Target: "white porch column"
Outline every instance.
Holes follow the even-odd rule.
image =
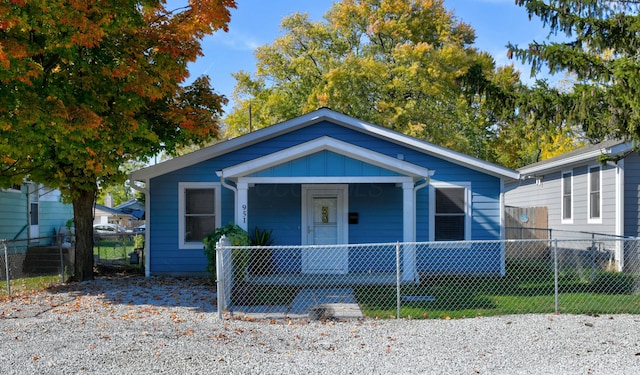
[[[403,196],[403,242],[406,242],[403,246],[403,270],[402,275],[403,281],[415,281],[417,277],[416,266],[416,262],[415,245],[411,244],[412,245],[405,244],[415,242],[415,208],[414,182],[402,182]]]
[[[236,187],[237,189],[237,194],[236,219],[237,225],[246,231],[248,231],[248,183],[244,182],[238,182]]]

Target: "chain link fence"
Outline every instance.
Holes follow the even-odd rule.
[[[144,247],[144,234],[122,233],[94,233],[94,264],[127,266],[131,265],[140,267],[143,265]]]
[[[0,240],[0,294],[5,292],[9,294],[14,292],[39,289],[53,284],[62,283],[73,274],[73,270],[75,251],[73,235],[61,230],[59,235],[26,239],[6,240]]]
[[[365,245],[240,247],[226,246],[224,238],[217,245],[218,312],[221,318],[224,312],[262,314],[266,316],[308,316],[315,319],[356,317],[389,318],[450,318],[530,313],[554,313],[587,314],[622,313],[640,314],[640,252],[637,239],[517,240],[492,241],[369,244]]]
[[[61,227],[58,235],[54,236],[25,239],[9,240],[0,240],[0,294],[5,292],[9,294],[17,291],[38,289],[57,283],[63,283],[74,273],[75,255],[75,238],[73,232]],[[94,233],[94,261],[96,265],[137,267],[142,269],[144,262],[144,235],[128,233],[120,234],[102,234]]]

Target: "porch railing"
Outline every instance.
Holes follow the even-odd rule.
[[[367,244],[312,246],[228,247],[224,237],[217,245],[218,312],[221,319],[226,311],[231,314],[250,313],[265,316],[309,316],[313,318],[371,317],[388,318],[462,317],[527,313],[640,313],[640,253],[638,239],[518,240]]]

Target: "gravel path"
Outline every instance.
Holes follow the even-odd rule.
[[[454,320],[362,320],[339,322],[322,322],[302,320],[218,320],[212,295],[216,289],[201,280],[129,277],[125,278],[103,278],[90,282],[72,284],[46,291],[18,296],[0,302],[0,374],[154,374],[158,373],[207,374],[529,374],[640,374],[640,315],[593,316],[551,315],[524,315]]]

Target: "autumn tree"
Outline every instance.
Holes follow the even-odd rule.
[[[516,0],[516,4],[526,8],[530,18],[538,17],[549,30],[550,35],[558,37],[540,41],[534,41],[524,47],[509,45],[511,56],[532,65],[532,74],[545,70],[551,73],[567,72],[576,77],[576,83],[562,98],[564,104],[555,108],[557,115],[563,119],[565,126],[579,126],[590,141],[596,142],[612,138],[640,140],[640,92],[638,88],[640,81],[640,39],[637,34],[640,29],[640,1],[572,0],[552,0],[548,1]]]
[[[204,36],[225,28],[230,18],[229,8],[235,7],[235,0],[190,0],[178,9],[167,9],[164,0],[51,0],[45,1],[11,0],[0,3],[0,186],[27,179],[60,189],[73,204],[77,239],[75,272],[76,280],[93,279],[93,257],[92,210],[98,187],[124,181],[123,163],[131,159],[143,159],[162,151],[171,152],[177,147],[218,137],[218,122],[225,98],[213,92],[208,77],[201,77],[184,87],[188,74],[187,65],[201,54],[201,41]]]
[[[334,3],[321,22],[311,22],[305,14],[293,14],[282,21],[283,35],[271,43],[256,49],[257,70],[254,76],[243,71],[235,73],[234,108],[224,120],[231,136],[276,123],[325,106],[352,116],[479,157],[491,160],[496,157],[490,146],[495,134],[493,123],[497,106],[487,105],[487,101],[501,96],[488,94],[503,90],[515,90],[519,83],[518,76],[513,70],[505,70],[502,74],[515,74],[497,86],[496,67],[492,57],[473,48],[475,33],[471,27],[455,18],[444,6],[442,0],[344,0]]]

